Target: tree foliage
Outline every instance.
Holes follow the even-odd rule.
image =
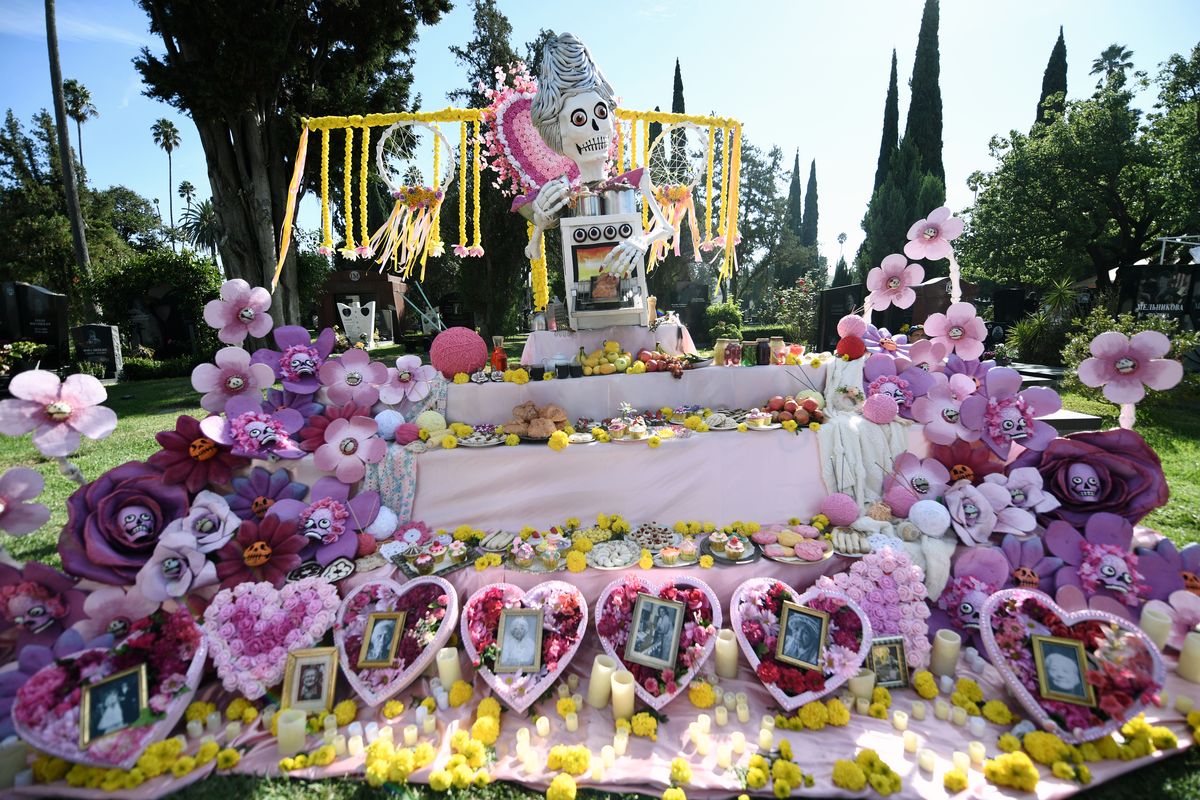
[[[891,159],[898,145],[899,136],[898,125],[898,93],[897,54],[893,48],[889,81],[885,103],[882,132],[876,170],[872,192],[877,191],[886,179]]]
[[[904,136],[912,141],[919,156],[922,171],[930,173],[944,183],[945,177],[942,155],[942,103],[939,84],[940,72],[940,60],[938,38],[939,16],[939,0],[925,0],[910,85],[911,95]]]
[[[804,210],[800,236],[801,244],[807,247],[816,247],[818,238],[818,223],[819,219],[817,181],[815,159],[811,162],[804,200]]]
[[[802,231],[804,206],[803,193],[799,169],[798,150],[794,160],[789,183],[786,204],[786,212],[785,223],[791,232],[799,239]]]
[[[1052,49],[1043,77],[1042,85],[1036,113],[1035,122],[1045,122],[1051,112],[1061,115],[1064,111],[1067,88],[1067,55],[1062,25],[1060,27],[1058,37]]]
[[[889,254],[900,252],[907,239],[907,232],[913,223],[944,202],[945,190],[941,180],[931,174],[922,172],[920,159],[915,144],[906,136],[893,156],[885,182],[871,199],[862,223],[866,236],[856,256],[855,267],[860,280],[864,280],[868,271],[877,266]],[[944,261],[934,265],[923,262],[926,266],[926,277],[936,277]]]

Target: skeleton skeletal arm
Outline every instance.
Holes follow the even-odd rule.
[[[651,244],[670,239],[674,231],[654,197],[648,169],[644,170],[639,181],[639,189],[655,222],[649,233],[642,235],[634,235],[620,242],[605,258],[601,266],[603,270],[619,274],[624,277],[629,274],[635,264],[641,261]]]
[[[531,238],[524,251],[527,258],[534,260],[541,257],[541,241],[543,232],[557,225],[559,215],[570,199],[569,183],[565,175],[548,182],[541,187],[532,203],[534,229]]]

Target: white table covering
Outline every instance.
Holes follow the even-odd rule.
[[[600,348],[605,340],[619,341],[623,348],[635,357],[640,349],[654,349],[658,344],[667,352],[675,354],[697,352],[690,333],[682,323],[661,323],[655,331],[639,326],[613,326],[601,329],[574,331],[537,331],[530,333],[522,353],[521,363],[527,365],[540,365],[556,356],[574,357],[582,345],[588,353]]]

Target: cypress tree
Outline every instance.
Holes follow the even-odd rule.
[[[654,143],[662,132],[662,124],[657,122],[651,122],[648,127],[648,140],[646,143],[647,148]],[[660,112],[661,110],[660,106],[655,106],[655,112]],[[640,160],[641,156],[639,152],[638,159]],[[641,146],[639,141],[639,147]]]
[[[802,238],[803,216],[803,205],[799,171],[798,150],[795,157],[789,186],[785,216],[785,224],[798,240]]]
[[[1053,47],[1044,73],[1035,122],[1046,122],[1047,114],[1050,110],[1061,115],[1065,109],[1065,97],[1067,89],[1067,57],[1062,25],[1060,26],[1059,35]],[[1055,98],[1047,106],[1047,99]]]
[[[862,223],[866,236],[855,258],[855,267],[860,279],[864,279],[868,271],[879,264],[886,255],[902,251],[910,225],[933,208],[926,209],[914,217],[914,208],[922,187],[922,175],[920,171],[920,159],[914,143],[906,136],[901,142],[890,162],[888,177],[880,188],[872,197]]]
[[[808,247],[816,247],[818,235],[818,197],[815,158],[811,163],[804,201],[804,210],[800,237],[802,245]]]
[[[893,48],[889,85],[886,97],[883,121],[883,127],[875,177],[872,192],[877,191],[886,178],[890,160],[897,146],[899,137],[898,126],[898,99],[897,56]]]
[[[847,285],[852,284],[849,268],[844,256],[839,258],[835,268],[834,276],[830,285],[832,287]]]
[[[911,98],[904,137],[912,141],[920,158],[920,171],[931,173],[945,184],[945,176],[942,155],[942,103],[939,85],[940,61],[938,39],[939,9],[938,0],[926,0],[921,22],[911,81]]]
[[[677,128],[672,131],[671,142],[671,157],[673,167],[678,167],[681,171],[687,160],[686,148],[687,142],[686,130],[682,128]],[[680,63],[677,57],[675,68],[673,83],[672,104],[671,109],[672,113],[686,114]]]

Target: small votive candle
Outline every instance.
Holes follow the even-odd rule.
[[[557,687],[557,694],[558,698],[565,698],[569,697],[571,693],[571,689],[569,685],[565,683],[559,683]]]
[[[761,719],[761,728],[774,731],[775,725],[775,719],[773,715],[769,714],[764,714]]]
[[[535,774],[540,768],[539,762],[534,753],[528,752],[523,762],[523,767],[526,772],[531,775]]]
[[[685,742],[690,742],[694,744],[698,742],[702,734],[696,722],[691,722],[688,726]]]
[[[531,750],[530,745],[525,742],[517,742],[516,749],[516,756],[518,760],[523,762],[527,757]]]
[[[339,757],[344,757],[347,753],[347,741],[345,735],[340,734],[336,734],[333,739],[332,743],[335,751],[335,756]]]
[[[539,736],[544,738],[548,736],[550,732],[550,720],[544,715],[536,717],[535,724],[536,731]]]
[[[730,744],[726,743],[717,747],[716,755],[717,767],[721,769],[730,769],[732,762],[732,756]]]
[[[968,716],[965,708],[955,706],[952,710],[951,715],[952,724],[959,726],[965,726],[967,722]]]
[[[363,755],[365,750],[362,735],[351,735],[347,742],[347,751],[349,756],[356,757]]]
[[[221,729],[222,719],[220,712],[214,711],[207,715],[205,728],[206,727],[207,732],[215,734]]]
[[[379,727],[377,722],[371,721],[365,727],[365,740],[367,744],[373,743],[378,738],[379,732]]]
[[[615,735],[613,745],[614,751],[617,756],[624,756],[627,751],[629,736],[624,731],[620,731]]]
[[[579,683],[579,678],[577,674],[572,673],[567,676],[567,684],[569,691],[573,693],[577,690]]]
[[[698,727],[703,733],[707,734],[711,732],[711,717],[707,714],[700,714],[697,718]]]
[[[361,722],[355,721],[350,724],[347,729],[347,736],[363,736],[364,732],[363,726]]]
[[[771,751],[774,743],[774,737],[773,730],[765,727],[759,731],[758,744],[759,750],[765,753]]]
[[[390,743],[394,743],[394,731],[392,727],[386,724],[381,726],[380,726],[377,739],[386,741]]]
[[[738,722],[744,724],[749,722],[749,708],[747,704],[737,704],[736,714]]]
[[[723,704],[724,696],[724,690],[719,686],[713,686],[714,704],[719,706]]]
[[[1192,697],[1180,694],[1176,697],[1174,707],[1181,714],[1186,715],[1193,709],[1194,703]]]
[[[911,708],[911,718],[918,721],[926,719],[926,703],[923,701],[913,701]]]
[[[226,742],[227,744],[238,737],[242,731],[242,723],[239,721],[232,721],[227,724],[225,730]]]
[[[953,693],[955,682],[953,677],[949,675],[944,675],[939,678],[939,686],[941,693],[949,695]]]
[[[744,733],[740,731],[736,731],[731,734],[730,741],[732,752],[739,755],[745,751],[746,742]]]
[[[936,754],[931,748],[923,748],[918,753],[918,766],[922,771],[932,773],[936,765]]]
[[[325,730],[322,734],[322,745],[332,745],[334,736],[336,736],[336,732]]]
[[[901,710],[894,710],[892,717],[892,721],[894,729],[901,732],[906,731],[908,727],[909,717],[907,713]]]
[[[568,732],[576,732],[579,726],[578,715],[574,712],[569,712],[565,718],[565,727]]]
[[[713,744],[712,738],[706,734],[702,734],[699,740],[696,744],[696,750],[697,754],[703,757],[708,756],[711,752]]]
[[[192,720],[187,723],[186,728],[188,737],[198,739],[203,735],[204,730],[203,721],[196,719],[198,720]]]
[[[336,716],[332,714],[327,714],[323,720],[323,726],[325,730],[330,731],[328,730],[336,731],[338,726]]]
[[[604,766],[602,762],[598,760],[593,760],[592,762],[590,776],[593,782],[599,783],[603,778],[604,770]]]
[[[403,732],[403,739],[405,746],[413,746],[417,743],[419,732],[417,725],[413,724],[409,724],[404,727]]]
[[[601,748],[601,760],[605,768],[610,768],[614,765],[616,755],[614,747],[611,745],[606,745]]]
[[[423,705],[418,705],[416,708],[416,722],[419,726],[422,725],[425,719],[429,714],[428,709]]]
[[[968,721],[968,728],[971,735],[975,737],[982,737],[986,731],[986,720],[981,716],[979,717],[971,717]]]
[[[986,756],[986,749],[984,745],[981,741],[972,741],[968,743],[968,748],[967,752],[971,762],[974,766],[978,767],[982,766]]]
[[[904,749],[906,753],[917,753],[919,741],[917,734],[912,731],[904,731],[903,738]]]
[[[737,692],[735,697],[737,704],[744,704],[748,705],[749,698],[747,692]]]
[[[433,735],[436,731],[436,726],[437,722],[436,717],[432,715],[427,715],[422,723],[422,732],[426,735]]]
[[[1153,607],[1148,606],[1143,608],[1140,619],[1140,626],[1153,643],[1157,649],[1161,651],[1168,640],[1172,625],[1171,619],[1163,612]]]
[[[961,751],[954,751],[952,754],[952,761],[954,768],[966,773],[970,767],[971,761],[968,753]]]
[[[860,714],[865,715],[868,713],[870,705],[870,700],[862,697],[857,697],[855,703],[856,711]]]
[[[735,693],[729,692],[724,695],[722,701],[727,710],[734,710],[737,706],[737,701]]]
[[[940,720],[949,720],[951,707],[949,703],[940,698],[935,701],[934,709],[935,717]]]
[[[516,738],[517,742],[528,745],[530,741],[530,731],[528,727],[523,727],[517,730]]]
[[[583,695],[579,693],[576,693],[570,696],[577,710],[578,709],[582,708],[583,700]]]
[[[723,706],[717,706],[714,711],[716,725],[719,727],[725,726],[728,722],[728,710]]]

